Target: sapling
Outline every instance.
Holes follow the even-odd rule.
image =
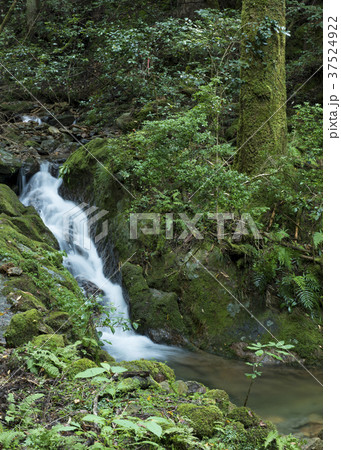
[[[249,345],[247,348],[255,353],[257,357],[261,358],[254,362],[246,362],[247,365],[252,367],[252,373],[245,373],[245,377],[250,378],[250,382],[247,394],[244,403],[244,407],[246,407],[252,386],[255,380],[263,374],[258,369],[263,366],[264,357],[269,356],[275,358],[276,360],[283,361],[283,356],[287,356],[291,354],[288,350],[292,349],[294,346],[290,344],[287,344],[283,341],[279,341],[277,342],[270,342],[266,344],[257,343]]]

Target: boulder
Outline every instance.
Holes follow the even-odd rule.
[[[36,309],[32,309],[25,312],[20,313],[16,314],[12,317],[9,325],[6,330],[5,334],[4,334],[6,341],[8,347],[17,347],[26,343],[30,341],[34,337],[41,334],[46,334],[53,333],[53,330],[48,326],[43,323],[43,317],[40,311]]]
[[[223,422],[223,415],[219,408],[215,406],[204,406],[193,404],[184,403],[178,407],[177,412],[183,419],[187,419],[189,423],[189,426],[193,428],[195,435],[201,438],[204,437],[211,437],[215,432],[215,427],[217,422]]]
[[[33,338],[32,343],[34,345],[39,348],[43,348],[52,351],[57,349],[58,348],[64,348],[65,344],[63,335],[57,334],[48,334],[44,335],[40,335]]]

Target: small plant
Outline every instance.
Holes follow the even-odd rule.
[[[276,360],[283,361],[283,357],[280,355],[286,356],[291,354],[288,350],[292,349],[294,346],[290,344],[287,344],[283,341],[279,341],[277,342],[270,342],[266,344],[257,343],[249,345],[247,348],[255,353],[255,356],[259,358],[254,362],[246,362],[247,365],[252,367],[252,373],[245,373],[245,377],[250,378],[250,382],[247,394],[244,403],[244,408],[247,404],[248,400],[252,386],[255,380],[263,374],[258,369],[263,366],[264,357],[269,356],[276,359]]]
[[[301,443],[298,439],[291,435],[283,436],[282,436],[276,431],[273,430],[269,432],[269,433],[264,444],[264,448],[269,448],[270,444],[275,444],[277,449],[280,450],[299,450],[302,448]]]

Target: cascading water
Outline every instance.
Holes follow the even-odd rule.
[[[54,177],[49,171],[49,166],[46,162],[37,173],[26,184],[26,178],[22,177],[23,190],[20,199],[26,205],[34,205],[44,222],[56,237],[62,250],[68,253],[63,262],[78,281],[90,281],[104,292],[103,300],[114,306],[124,319],[129,319],[127,306],[124,300],[121,287],[104,276],[102,262],[88,233],[86,213],[74,203],[63,199],[58,193],[62,180]],[[242,405],[248,386],[248,380],[243,376],[247,366],[242,362],[229,360],[202,352],[190,352],[171,347],[156,344],[146,337],[137,334],[131,329],[125,331],[120,327],[116,327],[115,335],[108,329],[103,329],[103,339],[112,343],[105,349],[119,360],[131,360],[140,358],[166,360],[180,378],[198,380],[213,388],[221,388],[228,391],[232,401]],[[304,421],[321,423],[322,393],[319,385],[303,370],[299,368],[273,367],[264,367],[262,377],[257,382],[257,388],[253,392],[248,405],[264,417],[276,422],[281,433],[297,432],[297,423]],[[74,226],[69,240],[64,223],[65,215],[69,215],[71,210],[73,217],[77,216],[77,220],[73,222]],[[321,379],[321,370],[315,370],[314,375]]]
[[[53,177],[49,170],[49,164],[45,163],[41,165],[40,171],[33,176],[28,183],[24,185],[20,199],[25,206],[33,205],[39,213],[46,226],[50,229],[58,241],[61,249],[67,253],[63,263],[78,281],[88,281],[96,285],[103,293],[103,302],[115,307],[117,316],[129,323],[128,307],[124,299],[121,286],[113,283],[103,274],[103,264],[91,239],[88,232],[86,213],[72,201],[65,200],[59,195],[58,191],[63,179]],[[176,353],[182,351],[176,348],[153,343],[148,337],[137,334],[131,327],[126,331],[122,326],[117,325],[114,334],[107,328],[102,329],[102,339],[111,343],[105,349],[119,360],[130,360],[142,358],[163,360]],[[76,217],[71,231],[65,227],[65,217],[69,216],[72,210],[72,217]]]

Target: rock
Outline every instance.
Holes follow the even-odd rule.
[[[216,406],[222,411],[225,416],[229,413],[230,407],[229,395],[223,390],[217,389],[213,389],[206,392],[205,397],[214,401]]]
[[[117,127],[123,131],[127,131],[131,130],[134,126],[134,122],[131,113],[124,113],[116,119],[116,123]]]
[[[45,323],[52,328],[55,332],[60,333],[65,333],[69,336],[72,331],[72,323],[69,314],[65,312],[59,311],[52,311],[45,319]]]
[[[75,119],[75,116],[71,114],[63,114],[61,115],[57,115],[56,118],[52,117],[48,117],[48,124],[54,126],[59,125],[70,126],[74,123]]]
[[[139,332],[146,333],[156,342],[172,344],[184,342],[181,334],[185,329],[182,315],[180,313],[177,294],[173,292],[165,292],[154,289],[150,289],[143,275],[142,267],[127,262],[122,268],[122,276],[124,285],[129,295],[131,315],[133,321],[139,321]]]
[[[254,413],[253,411],[248,408],[244,407],[237,407],[232,410],[232,411],[228,413],[228,418],[242,423],[246,429],[252,427],[256,427],[260,424],[261,420],[259,416]]]
[[[42,348],[47,349],[52,351],[57,349],[58,348],[64,348],[65,344],[63,335],[57,334],[47,334],[45,335],[40,335],[33,338],[32,343],[34,345],[40,348]]]
[[[8,301],[12,304],[11,309],[22,312],[27,311],[31,309],[36,309],[43,312],[47,310],[45,306],[41,301],[34,297],[31,293],[22,291],[23,290],[17,290],[17,291],[9,293],[7,297]]]
[[[302,450],[322,450],[323,448],[323,442],[320,438],[316,437],[315,438],[307,439],[305,439],[306,443],[302,446]]]
[[[169,393],[173,392],[172,387],[171,389],[170,385],[168,381],[163,381],[159,383],[160,386],[162,390],[167,391],[165,392]]]
[[[119,365],[126,368],[130,371],[148,371],[155,381],[159,383],[163,381],[168,381],[172,382],[175,381],[175,375],[173,370],[165,364],[160,362],[152,361],[141,359],[142,360],[130,361],[120,361]]]
[[[43,319],[42,313],[35,309],[32,309],[25,312],[19,313],[14,315],[11,319],[9,326],[8,326],[4,336],[8,347],[17,347],[24,344],[28,342],[35,336],[42,334],[46,334],[53,333],[52,329],[43,323],[42,319]]]
[[[173,387],[176,393],[180,395],[187,395],[187,394],[189,390],[187,385],[184,381],[180,380],[178,380],[173,383]]]
[[[188,394],[198,393],[203,394],[207,393],[206,392],[206,389],[204,385],[195,381],[186,381],[185,385],[186,384],[188,388]]]
[[[19,200],[15,193],[6,185],[2,184],[0,186],[0,213],[4,213],[9,216],[18,216],[25,213],[26,208]]]
[[[15,267],[13,263],[6,263],[1,266],[0,267],[0,272],[3,273],[7,274],[9,276],[20,276],[23,272],[21,268],[17,267]]]
[[[22,161],[20,161],[20,160],[10,153],[4,150],[0,149],[0,184],[9,180],[19,172],[19,170],[22,165]]]
[[[97,365],[92,361],[87,358],[83,358],[72,362],[68,367],[67,371],[67,375],[69,379],[73,379],[75,376],[77,374],[91,368],[97,367]]]
[[[119,393],[124,394],[130,392],[135,391],[141,388],[141,382],[139,378],[138,377],[134,377],[132,378],[126,378],[120,381],[116,386],[116,392]]]
[[[49,133],[54,134],[59,134],[61,133],[59,129],[53,126],[49,126],[48,131]]]
[[[219,408],[215,406],[202,406],[194,404],[189,404],[185,403],[178,406],[177,413],[183,418],[189,420],[189,426],[193,428],[195,435],[201,438],[204,437],[211,437],[215,432],[214,427],[216,426],[216,422],[223,422],[223,415]]]

